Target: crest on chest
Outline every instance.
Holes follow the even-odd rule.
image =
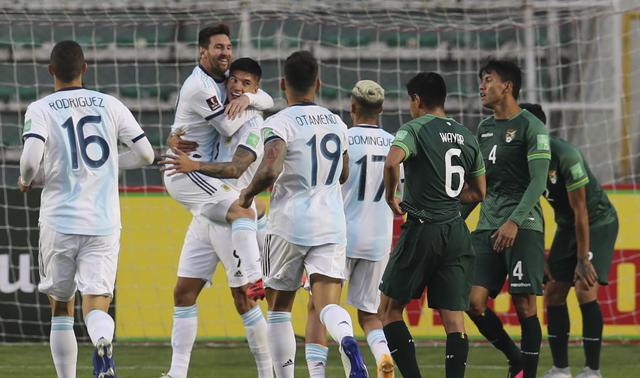
[[[507,129],[505,136],[505,141],[508,143],[515,139],[517,130],[513,129]]]

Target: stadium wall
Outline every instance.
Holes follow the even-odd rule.
[[[170,338],[173,306],[172,294],[179,254],[185,232],[191,217],[189,213],[163,192],[149,194],[125,193],[121,199],[123,218],[122,242],[116,296],[116,312],[117,334],[120,339],[166,339]],[[640,281],[636,278],[640,270],[640,218],[640,191],[627,188],[608,190],[609,197],[618,211],[620,219],[620,230],[610,276],[610,286],[600,288],[599,297],[605,321],[604,335],[628,338],[640,337],[640,310],[638,300],[640,293]],[[240,317],[236,313],[226,282],[223,270],[219,268],[213,278],[211,288],[205,289],[199,299],[199,338],[215,340],[244,339],[244,331]],[[417,337],[443,337],[443,332],[438,315],[428,308],[423,299],[410,304],[406,315],[412,334]],[[519,334],[520,328],[508,294],[502,294],[492,304],[495,310],[506,321],[509,334]],[[295,334],[304,335],[307,295],[302,289],[297,297],[293,314]],[[569,295],[569,302],[572,334],[579,334],[582,325],[579,308],[574,295]],[[550,247],[555,228],[552,209],[542,200],[545,214],[546,232],[546,248]],[[480,336],[476,328],[467,320],[468,331],[471,336]],[[469,217],[468,224],[472,228],[477,222],[477,211]],[[355,311],[347,305],[355,320]],[[542,303],[541,296],[538,301],[541,309]]]

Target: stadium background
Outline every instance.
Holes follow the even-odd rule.
[[[320,61],[322,86],[318,100],[348,120],[348,92],[357,79],[376,79],[388,92],[381,121],[384,128],[392,132],[409,119],[404,83],[416,72],[434,70],[444,74],[449,90],[447,112],[473,130],[483,115],[477,96],[477,68],[491,56],[516,60],[524,69],[522,100],[542,103],[548,115],[551,132],[580,146],[597,178],[604,184],[620,215],[621,225],[609,286],[600,290],[606,336],[627,339],[640,337],[640,232],[640,191],[640,8],[636,1],[440,1],[430,3],[406,1],[298,2],[264,1],[219,2],[205,6],[191,1],[146,3],[142,2],[50,1],[39,4],[5,1],[0,12],[0,341],[26,341],[47,340],[49,332],[49,310],[46,298],[35,291],[37,280],[37,230],[38,190],[26,196],[16,190],[23,113],[30,102],[54,90],[46,69],[49,52],[55,41],[72,38],[82,43],[90,66],[85,86],[117,95],[131,108],[159,153],[164,151],[178,89],[197,61],[197,30],[210,23],[225,22],[232,27],[235,57],[250,56],[260,61],[264,71],[262,87],[277,99],[276,111],[285,104],[277,85],[284,57],[298,49],[311,49]],[[190,215],[162,191],[158,168],[149,168],[121,174],[123,235],[115,302],[116,334],[119,340],[168,340],[171,331],[172,295],[177,259]],[[231,340],[243,337],[242,324],[234,309],[221,271],[200,298],[199,337],[215,340]],[[442,337],[437,317],[420,300],[409,306],[408,320],[416,337]],[[511,325],[508,332],[520,333],[507,295],[494,302],[495,310]],[[305,294],[300,294],[293,314],[296,333],[303,334]],[[576,301],[570,296],[573,335],[581,329]],[[547,248],[553,235],[554,225],[550,208],[545,204]],[[81,317],[76,317],[76,332],[87,340]],[[477,335],[477,330],[469,323],[470,335]],[[472,228],[477,217],[468,220]]]

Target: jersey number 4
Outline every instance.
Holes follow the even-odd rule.
[[[76,136],[82,159],[87,166],[93,168],[99,168],[106,162],[110,152],[107,141],[103,138],[97,135],[91,135],[85,138],[84,133],[84,126],[87,124],[101,124],[101,115],[87,116],[80,119],[74,128],[72,116],[70,117],[60,126],[66,130],[70,148],[71,156],[72,169],[78,169],[79,164],[76,143]],[[99,158],[94,160],[87,154],[87,149],[90,144],[96,144],[100,147],[101,153]]]
[[[369,155],[365,155],[354,163],[361,166],[360,171],[358,189],[358,201],[364,201],[366,188],[367,176],[367,168]],[[375,195],[373,201],[376,202],[380,201],[384,193],[384,181],[381,181],[380,185],[379,185]],[[382,155],[371,155],[371,159],[372,163],[379,162],[385,163],[386,156]]]
[[[323,158],[331,162],[331,166],[326,180],[324,184],[327,185],[331,185],[334,181],[335,175],[341,155],[341,142],[338,135],[331,133],[325,135],[320,141],[319,149]],[[306,144],[311,148],[311,161],[312,165],[311,180],[311,186],[314,187],[317,185],[318,168],[318,161],[319,157],[317,152],[318,148],[316,141],[318,140],[315,134]],[[333,142],[335,146],[335,150],[331,151],[328,147],[329,142]]]

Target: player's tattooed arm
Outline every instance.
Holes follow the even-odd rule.
[[[404,214],[399,205],[400,201],[395,195],[400,179],[400,165],[405,158],[405,151],[401,148],[396,146],[392,146],[385,160],[384,172],[385,198],[387,203],[396,216]]]
[[[196,171],[211,177],[220,178],[238,178],[245,172],[249,165],[255,161],[256,157],[255,153],[244,148],[238,148],[235,153],[231,162],[207,162],[195,161],[189,158],[189,156],[180,150],[173,149],[173,155],[163,155],[163,159],[157,163],[162,166],[161,171],[169,171],[169,176],[179,173],[187,173]]]
[[[269,188],[275,181],[282,171],[286,154],[286,144],[281,138],[274,138],[266,143],[264,147],[264,153],[263,158],[257,171],[248,187],[242,190],[240,195],[239,202],[242,207],[249,208],[255,196]]]

